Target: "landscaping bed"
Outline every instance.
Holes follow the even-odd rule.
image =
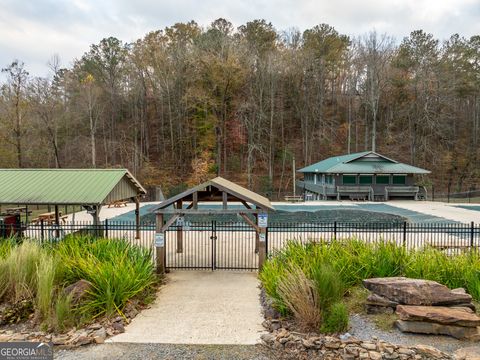
[[[71,236],[56,244],[47,244],[41,245],[34,241],[9,239],[0,242],[0,341],[20,341],[24,340],[53,342],[55,345],[74,346],[92,343],[102,343],[107,337],[124,331],[124,327],[143,308],[153,299],[158,282],[151,259],[151,251],[131,245],[120,239],[94,239],[89,237]]]
[[[361,284],[364,278],[408,276],[412,278],[433,280],[452,288],[465,288],[478,302],[480,285],[480,255],[475,251],[455,256],[450,256],[434,249],[427,249],[409,252],[393,243],[368,244],[354,240],[344,242],[300,244],[292,241],[282,250],[277,252],[267,261],[259,275],[263,288],[263,300],[265,319],[264,326],[270,331],[261,338],[271,349],[301,358],[325,358],[415,359],[427,358],[447,359],[453,356],[423,345],[413,346],[408,344],[394,345],[378,336],[371,338],[367,336],[357,337],[349,334],[351,318],[360,316],[371,323],[376,323],[380,333],[394,331],[393,324],[397,317],[392,311],[387,314],[365,315],[365,305],[368,294]],[[460,346],[452,346],[447,350],[455,350],[468,344],[456,340]],[[433,336],[427,344],[435,343]],[[356,332],[362,331],[356,326]]]

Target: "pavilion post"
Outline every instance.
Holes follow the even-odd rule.
[[[177,226],[176,235],[177,241],[176,252],[179,253],[183,253],[183,225],[179,225]],[[177,203],[177,210],[180,209],[182,209],[183,205],[182,201],[180,199]]]
[[[60,237],[59,226],[60,226],[59,219],[59,209],[58,205],[55,205],[55,226],[56,224],[55,237],[58,239]]]
[[[165,265],[165,259],[166,255],[165,250],[165,233],[163,230],[164,215],[160,213],[156,213],[156,227],[155,240],[156,262],[156,273],[161,275],[165,273],[166,266]]]
[[[259,270],[260,272],[262,269],[263,265],[265,262],[267,254],[266,253],[267,248],[266,247],[266,228],[262,227],[259,227],[259,231],[257,232],[259,240],[258,244],[259,244],[258,252]]]
[[[95,236],[98,237],[100,233],[99,225],[100,223],[99,219],[100,205],[94,205],[94,213],[92,214],[93,218],[93,220]]]
[[[135,239],[139,240],[140,238],[140,213],[139,208],[140,210],[140,203],[139,198],[137,195],[135,198],[134,196],[135,206],[135,224],[136,234]]]
[[[257,231],[255,233],[255,253],[259,253],[260,234],[260,233],[261,232]],[[254,214],[253,214],[255,218],[255,225],[256,223],[258,227],[258,214],[256,213]]]

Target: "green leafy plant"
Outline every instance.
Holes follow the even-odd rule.
[[[348,328],[349,320],[349,316],[347,308],[345,304],[341,302],[336,302],[327,311],[321,327],[321,332],[328,333],[338,333],[346,331]]]

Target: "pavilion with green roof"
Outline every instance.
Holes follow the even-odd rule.
[[[130,200],[136,203],[137,238],[139,234],[139,200],[147,192],[128,170],[124,169],[0,169],[0,204],[13,204],[26,206],[35,205],[53,205],[55,209],[55,215],[57,226],[59,222],[59,205],[81,205],[92,215],[94,224],[99,223],[99,214],[102,206],[120,201]]]
[[[426,191],[424,187],[415,185],[415,176],[430,174],[428,170],[402,163],[372,151],[363,152],[331,157],[303,168],[297,171],[304,174],[304,179],[296,182],[297,188],[304,192],[304,198],[313,200],[342,199],[380,201],[400,198],[417,200],[426,198]]]

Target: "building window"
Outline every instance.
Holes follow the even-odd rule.
[[[351,184],[356,184],[356,176],[354,175],[343,175],[342,177],[342,181],[344,185]]]
[[[406,176],[402,175],[393,175],[392,183],[396,185],[405,185],[406,183]]]
[[[388,185],[389,183],[390,176],[388,175],[377,175],[376,178],[376,184],[383,184]]]
[[[373,176],[371,175],[360,175],[359,178],[359,184],[364,185],[372,184],[373,182]]]

